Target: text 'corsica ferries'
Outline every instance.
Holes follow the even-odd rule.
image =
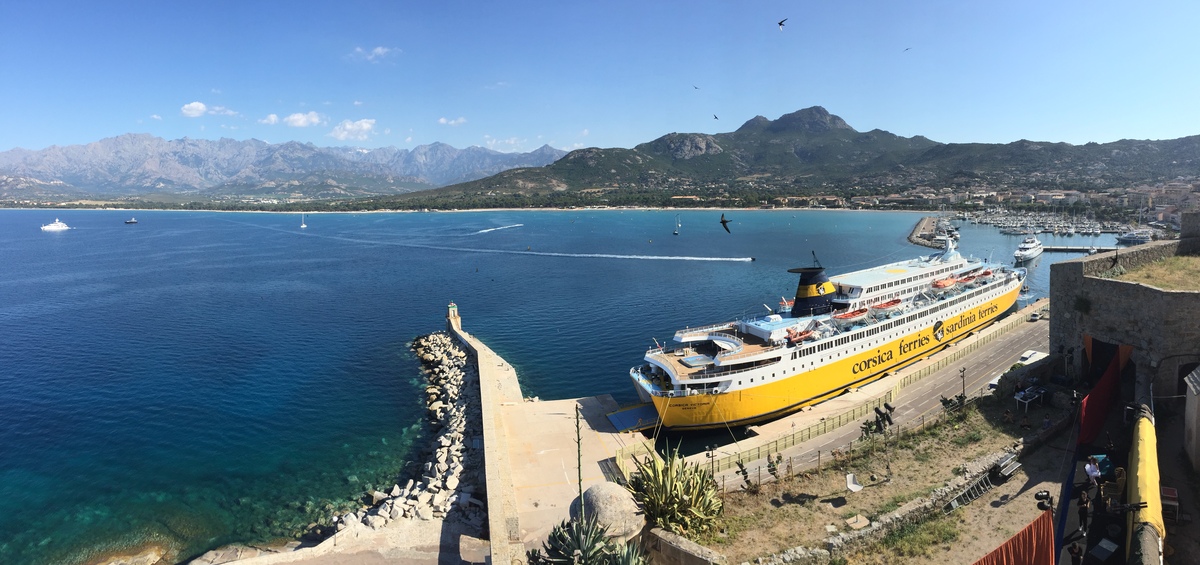
[[[993,322],[1015,304],[1027,271],[960,256],[951,240],[942,237],[945,248],[943,252],[828,278],[820,265],[788,270],[801,275],[794,300],[783,300],[772,314],[677,331],[672,345],[649,349],[642,364],[629,370],[642,402],[652,402],[664,427],[675,429],[699,429],[749,424],[775,418],[838,395],[884,376],[888,372],[925,356]]]

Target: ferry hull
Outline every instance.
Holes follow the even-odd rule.
[[[651,398],[664,426],[673,429],[703,429],[752,424],[776,418],[839,395],[849,388],[865,385],[882,377],[888,372],[932,353],[995,321],[1015,304],[1020,288],[1019,284],[997,297],[958,314],[931,317],[924,326],[903,336],[820,366],[805,369],[784,378],[769,379],[766,373],[755,373],[755,379],[761,378],[772,381],[740,390],[714,394],[697,394],[677,397],[655,396]]]

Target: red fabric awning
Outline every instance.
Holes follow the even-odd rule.
[[[1052,510],[1046,510],[1030,524],[986,556],[977,561],[973,565],[1055,565],[1057,560]]]

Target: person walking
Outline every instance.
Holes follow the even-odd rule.
[[[1071,561],[1071,565],[1082,565],[1083,555],[1083,550],[1077,541],[1069,545],[1068,551]]]
[[[1079,522],[1079,529],[1086,538],[1087,535],[1087,528],[1089,513],[1091,502],[1087,489],[1083,489],[1080,493],[1077,503]]]
[[[1088,463],[1085,466],[1084,470],[1088,477],[1090,483],[1089,488],[1094,487],[1098,487],[1101,474],[1098,460],[1094,457],[1089,457]]]

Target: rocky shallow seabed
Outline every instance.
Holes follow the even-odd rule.
[[[411,346],[422,363],[427,383],[425,391],[431,437],[420,479],[409,479],[403,487],[396,483],[388,492],[375,490],[368,493],[361,510],[333,517],[337,532],[359,528],[380,529],[395,521],[414,520],[459,520],[473,530],[482,530],[487,519],[481,484],[485,484],[482,466],[482,433],[477,369],[461,346],[444,331],[416,338]],[[290,542],[283,547],[271,549],[240,546],[231,546],[210,551],[191,561],[190,565],[212,565],[245,559],[265,553],[293,550],[303,546],[298,542]]]

